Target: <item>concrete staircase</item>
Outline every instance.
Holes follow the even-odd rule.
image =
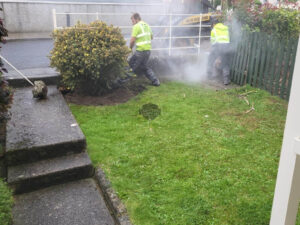
[[[10,110],[11,116],[11,120],[7,123],[6,148],[5,158],[7,167],[7,180],[15,195],[15,205],[13,211],[13,225],[19,225],[29,224],[32,225],[57,225],[74,224],[78,225],[115,224],[115,222],[109,211],[98,187],[96,183],[92,178],[94,171],[91,161],[86,151],[86,141],[82,132],[60,92],[57,90],[56,86],[48,86],[48,98],[44,100],[33,99],[31,91],[31,87],[20,88],[15,90],[13,103]]]
[[[95,173],[89,157],[84,151],[83,153],[74,154],[66,156],[58,157],[51,159],[44,160],[31,163],[8,167],[8,183],[15,193],[21,193],[30,191],[49,186],[55,184],[64,183],[70,181],[91,177]]]
[[[23,193],[52,185],[83,178],[92,177],[94,170],[88,155],[85,152],[86,142],[84,136],[71,113],[62,96],[57,90],[55,86],[48,86],[48,99],[40,100],[32,98],[31,87],[18,89],[15,91],[13,104],[10,110],[12,116],[7,125],[6,154],[5,156],[8,167],[8,183],[15,193]]]
[[[37,80],[42,80],[48,85],[55,85],[59,82],[60,78],[60,77],[59,73],[54,70],[53,68],[47,67],[45,68],[37,68],[23,69],[19,71],[24,74],[26,76],[33,82]],[[13,70],[9,70],[8,73],[4,73],[3,76],[9,83],[10,86],[19,88],[22,87],[27,87],[29,84],[19,73]],[[7,67],[10,69],[8,65]]]

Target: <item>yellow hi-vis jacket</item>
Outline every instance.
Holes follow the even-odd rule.
[[[211,31],[211,44],[222,43],[229,43],[230,41],[229,35],[228,26],[225,25],[221,23],[217,23]]]
[[[143,21],[141,21],[139,22],[133,26],[132,35],[130,36],[135,37],[136,37],[136,50],[140,51],[144,51],[151,50],[151,43],[152,31],[149,25]]]

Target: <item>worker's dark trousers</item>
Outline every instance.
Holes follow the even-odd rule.
[[[150,55],[150,51],[136,51],[130,59],[129,62],[129,64],[132,69],[135,73],[139,75],[141,73],[145,74],[146,77],[153,83],[157,83],[158,81],[152,69],[148,66],[148,62]]]
[[[221,66],[223,81],[224,84],[229,84],[230,82],[230,56],[228,55],[229,51],[230,53],[229,44],[225,44],[217,43],[213,45],[208,59],[207,68],[207,74],[208,76],[212,76],[214,69],[214,64],[217,58],[220,57],[222,62],[221,65]]]

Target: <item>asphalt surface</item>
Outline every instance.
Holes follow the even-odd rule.
[[[53,48],[53,39],[33,39],[31,40],[24,40],[8,41],[6,44],[2,45],[2,48],[0,54],[4,57],[14,66],[19,70],[35,68],[45,68],[50,66],[50,61],[48,57],[50,54],[50,52]],[[5,66],[8,71],[14,70],[6,64]]]

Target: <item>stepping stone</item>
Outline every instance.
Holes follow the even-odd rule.
[[[12,189],[16,193],[22,193],[38,189],[39,188],[74,180],[91,177],[94,173],[94,169],[88,155],[85,151],[84,153],[68,155],[32,163],[13,166],[8,167],[8,184]]]
[[[14,165],[26,163],[61,155],[65,155],[69,153],[75,153],[83,151],[86,146],[86,140],[81,130],[72,114],[61,93],[57,90],[56,86],[48,86],[48,98],[43,100],[34,99],[32,96],[32,87],[16,89],[14,95],[14,101],[9,111],[11,114],[11,119],[7,122],[6,149],[6,161],[7,165]]]
[[[50,187],[29,193],[15,196],[15,204],[13,210],[13,224],[16,225],[114,225],[115,223],[107,208],[98,188],[94,180],[92,179],[86,179]]]

